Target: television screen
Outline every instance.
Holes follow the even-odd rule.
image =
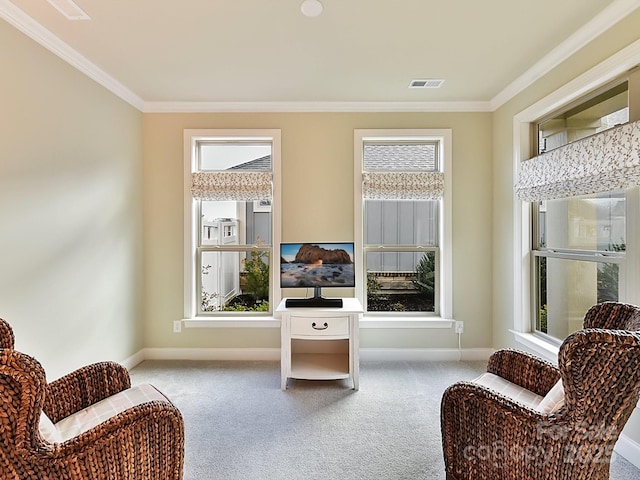
[[[281,288],[355,287],[354,252],[354,243],[281,243]]]

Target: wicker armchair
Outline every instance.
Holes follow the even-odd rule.
[[[638,402],[640,382],[640,311],[639,307],[608,301],[592,307],[585,316],[582,330],[568,336],[560,347],[557,367],[532,355],[512,350],[499,350],[489,360],[488,371],[541,396],[545,396],[561,377],[564,390],[564,401],[556,412],[542,413],[495,391],[472,382],[460,382],[449,387],[444,393],[441,408],[441,428],[447,480],[550,479],[561,480],[608,479],[611,454],[621,431]]]
[[[80,416],[101,404],[110,404],[117,395],[123,396],[132,391],[128,371],[117,363],[106,362],[89,365],[48,384],[42,367],[34,358],[14,350],[14,336],[9,324],[0,318],[0,479],[10,480],[182,480],[184,449],[184,433],[182,416],[178,409],[165,399],[140,402],[105,420],[96,419],[96,425],[58,443],[46,440],[42,428],[41,413],[45,412],[52,425],[64,419],[75,419],[81,410]],[[109,401],[97,403],[108,397]]]

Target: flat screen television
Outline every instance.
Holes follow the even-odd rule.
[[[290,298],[286,300],[286,307],[342,307],[342,298],[323,298],[322,293],[322,288],[341,287],[355,287],[354,246],[352,242],[327,242],[323,243],[282,243],[280,247],[280,283],[282,288],[314,288],[314,297],[306,298]]]

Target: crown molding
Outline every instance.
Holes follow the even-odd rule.
[[[564,85],[560,88],[515,115],[515,121],[521,123],[529,123],[586,94],[596,88],[614,79],[628,71],[640,63],[640,38],[629,45]]]
[[[489,101],[493,112],[517,95],[572,55],[624,18],[640,7],[640,0],[614,0],[610,5],[606,7],[595,17],[575,32],[529,69]]]
[[[196,112],[209,113],[248,112],[254,113],[263,112],[412,112],[490,112],[490,102],[145,102],[142,111],[146,113],[192,113]]]
[[[9,23],[36,42],[123,100],[139,110],[143,109],[144,103],[142,99],[117,80],[109,75],[89,60],[60,39],[8,0],[0,0],[0,17]]]

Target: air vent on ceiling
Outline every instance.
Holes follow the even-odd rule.
[[[89,15],[85,12],[72,0],[46,0],[54,7],[68,19],[71,20],[86,20],[90,19]]]
[[[418,79],[416,80],[412,80],[409,85],[409,88],[440,88],[445,81],[442,79]]]

